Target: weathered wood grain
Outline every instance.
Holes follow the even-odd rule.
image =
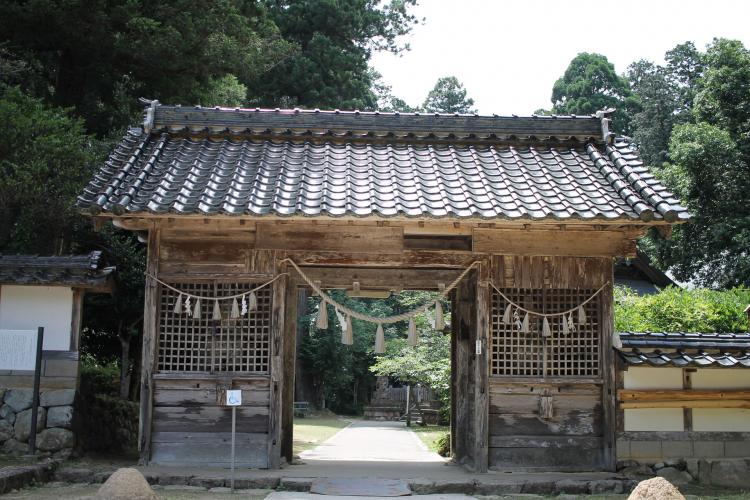
[[[399,227],[386,227],[294,224],[258,223],[257,228],[256,248],[273,250],[334,251],[343,251],[355,253],[391,253],[403,251],[403,229]]]
[[[600,469],[602,461],[602,449],[582,449],[575,446],[561,448],[490,448],[490,459],[493,469],[516,469],[521,468],[525,470],[588,471]]]
[[[627,232],[615,231],[590,231],[568,230],[562,231],[491,229],[475,228],[472,235],[474,252],[508,255],[529,256],[551,256],[605,257],[628,256],[635,256],[635,236]]]
[[[231,408],[220,406],[201,406],[197,407],[175,406],[158,406],[153,408],[153,430],[163,432],[231,432]],[[237,408],[237,432],[260,433],[267,433],[269,424],[268,419],[269,412],[266,407],[248,407],[242,406]]]
[[[280,466],[281,456],[281,443],[284,381],[283,360],[284,349],[285,313],[286,307],[285,300],[288,283],[288,277],[284,276],[273,283],[270,346],[270,397],[268,421],[268,439],[267,448],[269,468],[275,469]],[[279,272],[285,272],[285,266],[280,266]]]
[[[225,467],[230,464],[231,452],[231,432],[154,432],[152,443],[153,448],[152,463],[163,465],[198,465],[206,467]],[[248,468],[268,468],[268,463],[265,446],[267,439],[267,435],[263,433],[255,433],[237,432],[235,440],[236,466]]]
[[[145,283],[143,335],[140,392],[139,433],[139,464],[148,465],[150,459],[153,404],[153,382],[152,375],[155,370],[158,333],[158,317],[159,287],[155,281],[147,279]],[[159,266],[159,254],[160,232],[158,228],[154,227],[149,232],[146,268],[147,272],[154,276],[158,276]]]
[[[474,381],[474,420],[473,424],[474,430],[474,468],[476,472],[487,472],[488,466],[489,425],[488,421],[489,411],[489,372],[490,368],[488,355],[490,334],[489,323],[489,316],[491,308],[491,297],[489,281],[490,277],[489,259],[485,259],[476,274],[475,290],[476,316],[474,320],[475,330],[474,334],[475,344],[474,369],[473,377]]]
[[[536,413],[519,413],[497,414],[490,413],[489,417],[490,427],[490,435],[495,436],[530,435],[560,435],[580,435],[599,436],[602,432],[601,412],[581,410],[573,410],[560,414],[549,420],[544,420]]]

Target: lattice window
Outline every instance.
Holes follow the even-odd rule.
[[[491,374],[497,376],[560,377],[598,377],[600,373],[600,331],[601,317],[600,295],[584,306],[587,317],[586,323],[563,335],[560,317],[549,318],[552,335],[546,338],[541,336],[542,318],[530,316],[530,333],[521,333],[517,325],[512,322],[509,326],[501,321],[508,303],[497,293],[493,291],[492,324],[492,357]],[[561,312],[576,306],[591,296],[596,290],[577,290],[551,289],[541,290],[512,288],[501,290],[509,299],[527,309],[547,313]],[[572,316],[577,322],[577,313]]]
[[[241,372],[268,373],[271,318],[271,287],[265,287],[255,292],[259,309],[237,319],[229,319],[232,300],[219,301],[222,317],[221,321],[212,321],[213,301],[201,300],[202,317],[196,320],[185,313],[174,314],[174,305],[179,294],[165,287],[161,287],[158,357],[158,370],[165,372]],[[213,297],[230,296],[250,289],[258,285],[250,283],[202,282],[198,283],[170,283],[173,287],[196,295]]]

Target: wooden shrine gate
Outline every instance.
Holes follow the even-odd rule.
[[[254,110],[168,106],[149,101],[142,127],[131,128],[81,195],[77,205],[99,223],[110,219],[119,227],[138,232],[148,245],[141,385],[140,446],[142,463],[219,464],[226,463],[231,413],[217,404],[217,394],[228,387],[243,390],[243,405],[238,412],[238,461],[245,466],[274,468],[291,457],[297,294],[303,283],[284,259],[290,259],[325,288],[352,287],[356,281],[362,289],[435,289],[477,261],[481,264],[452,292],[452,448],[457,461],[478,472],[493,468],[577,470],[614,469],[615,453],[612,286],[613,257],[634,255],[636,240],[652,227],[665,231],[690,216],[643,165],[630,141],[611,134],[606,113],[583,117],[497,117],[282,110]],[[232,301],[220,299],[274,280],[257,291],[258,309],[249,315],[231,314]],[[200,314],[189,315],[175,306],[182,292],[205,298]],[[599,291],[584,307],[585,320],[564,327],[559,316],[549,316],[578,306]],[[529,321],[503,321],[508,304],[533,313]]]

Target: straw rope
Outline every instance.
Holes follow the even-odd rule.
[[[227,296],[213,297],[197,295],[185,292],[174,287],[168,284],[149,273],[146,271],[145,275],[165,287],[185,296],[197,299],[209,301],[214,300],[229,300],[242,297],[259,290],[271,284],[279,279],[283,276],[288,276],[288,273],[280,273],[272,279],[250,290],[236,294]]]
[[[289,262],[308,285],[320,296],[322,301],[332,304],[335,308],[349,316],[361,320],[379,324],[389,324],[407,320],[420,313],[424,312],[432,306],[436,300],[446,297],[451,290],[455,288],[466,275],[475,267],[480,264],[480,261],[476,261],[471,264],[448,286],[438,294],[438,298],[426,303],[411,311],[396,315],[384,317],[376,317],[357,312],[334,300],[314,283],[299,267],[292,259],[286,258],[280,263]]]
[[[513,307],[534,316],[545,317],[549,317],[564,316],[574,312],[595,298],[605,287],[609,285],[609,281],[603,285],[586,300],[570,309],[562,312],[554,313],[541,313],[530,310],[523,307],[510,300],[505,294],[496,287],[494,283],[490,282],[491,285],[500,296]]]

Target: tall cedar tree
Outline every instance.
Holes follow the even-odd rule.
[[[592,53],[580,53],[570,63],[563,76],[554,83],[552,95],[553,113],[560,114],[575,114],[582,115],[594,113],[599,110],[610,108],[616,109],[613,119],[614,130],[618,133],[629,134],[630,114],[638,103],[633,97],[627,80],[617,74],[613,65],[603,55]]]
[[[407,8],[416,4],[416,0],[392,0],[384,2],[377,0],[265,0],[268,12],[279,28],[284,38],[296,44],[300,50],[283,61],[258,80],[259,102],[264,105],[276,105],[284,107],[301,106],[309,108],[327,108],[372,110],[377,108],[377,97],[373,89],[375,78],[368,65],[372,51],[383,49],[397,54],[409,47],[400,43],[399,37],[408,33],[417,21]]]
[[[432,90],[429,93],[422,106],[422,110],[426,112],[436,113],[460,113],[464,114],[477,112],[472,107],[475,101],[471,98],[467,97],[467,91],[459,80],[454,76],[439,78]]]

